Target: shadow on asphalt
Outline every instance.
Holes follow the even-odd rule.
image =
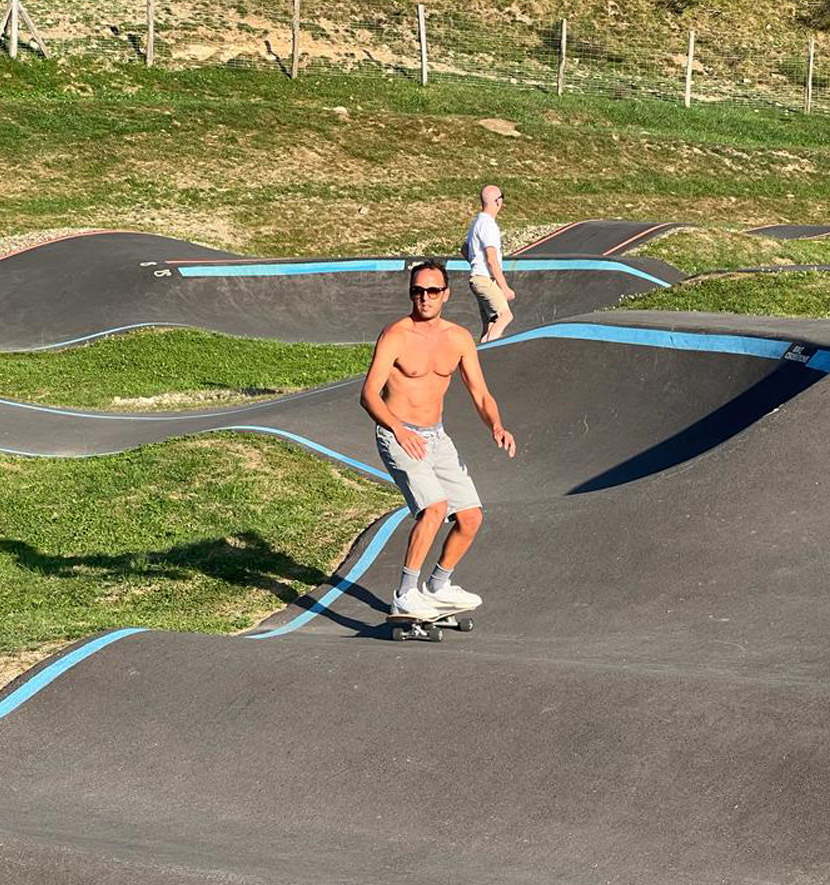
[[[601,490],[628,483],[688,461],[720,445],[827,376],[823,372],[806,369],[798,363],[782,362],[772,373],[718,409],[667,439],[574,487],[566,494],[573,495]]]

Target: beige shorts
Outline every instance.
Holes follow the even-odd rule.
[[[482,321],[485,326],[494,321],[497,317],[508,309],[507,299],[498,285],[493,279],[484,276],[474,275],[469,278],[470,289],[476,297]]]

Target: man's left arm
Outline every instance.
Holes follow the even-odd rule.
[[[465,329],[458,333],[462,338],[462,353],[460,363],[461,377],[483,422],[490,428],[495,442],[499,447],[504,449],[511,458],[515,456],[516,446],[513,436],[502,425],[497,403],[487,387],[473,338]]]

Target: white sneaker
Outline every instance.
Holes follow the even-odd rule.
[[[460,586],[447,583],[433,592],[425,584],[423,594],[432,605],[445,609],[449,608],[463,610],[473,610],[482,604],[482,598],[476,594],[466,591]]]
[[[430,602],[431,594],[426,595],[417,588],[412,588],[400,596],[395,592],[390,608],[390,615],[403,615],[417,619],[430,620],[440,616],[441,610]]]

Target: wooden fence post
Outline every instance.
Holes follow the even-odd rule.
[[[36,42],[45,58],[49,58],[49,54],[44,40],[31,18],[22,2],[16,0],[20,16],[29,30]]]
[[[299,71],[300,41],[300,0],[293,0],[292,35],[292,50],[291,79],[296,79],[298,75]]]
[[[11,5],[10,25],[11,29],[10,38],[10,57],[15,60],[18,54],[19,34],[19,0],[12,0]]]
[[[813,90],[815,55],[815,38],[811,37],[808,42],[807,65],[807,70],[805,86],[804,105],[804,110],[805,114],[811,114],[812,108]]]
[[[420,52],[421,76],[421,85],[426,87],[428,79],[428,56],[426,27],[425,8],[424,4],[418,4],[417,8]]]
[[[151,67],[154,63],[155,22],[155,0],[147,0],[147,24],[148,28],[146,50],[145,58],[146,66]]]
[[[563,94],[565,82],[565,73],[567,53],[567,19],[562,19],[561,23],[560,34],[559,53],[557,83],[557,93],[560,97]]]
[[[687,58],[685,86],[684,100],[684,104],[687,109],[691,106],[692,93],[693,73],[695,46],[695,31],[690,29],[689,36]]]

